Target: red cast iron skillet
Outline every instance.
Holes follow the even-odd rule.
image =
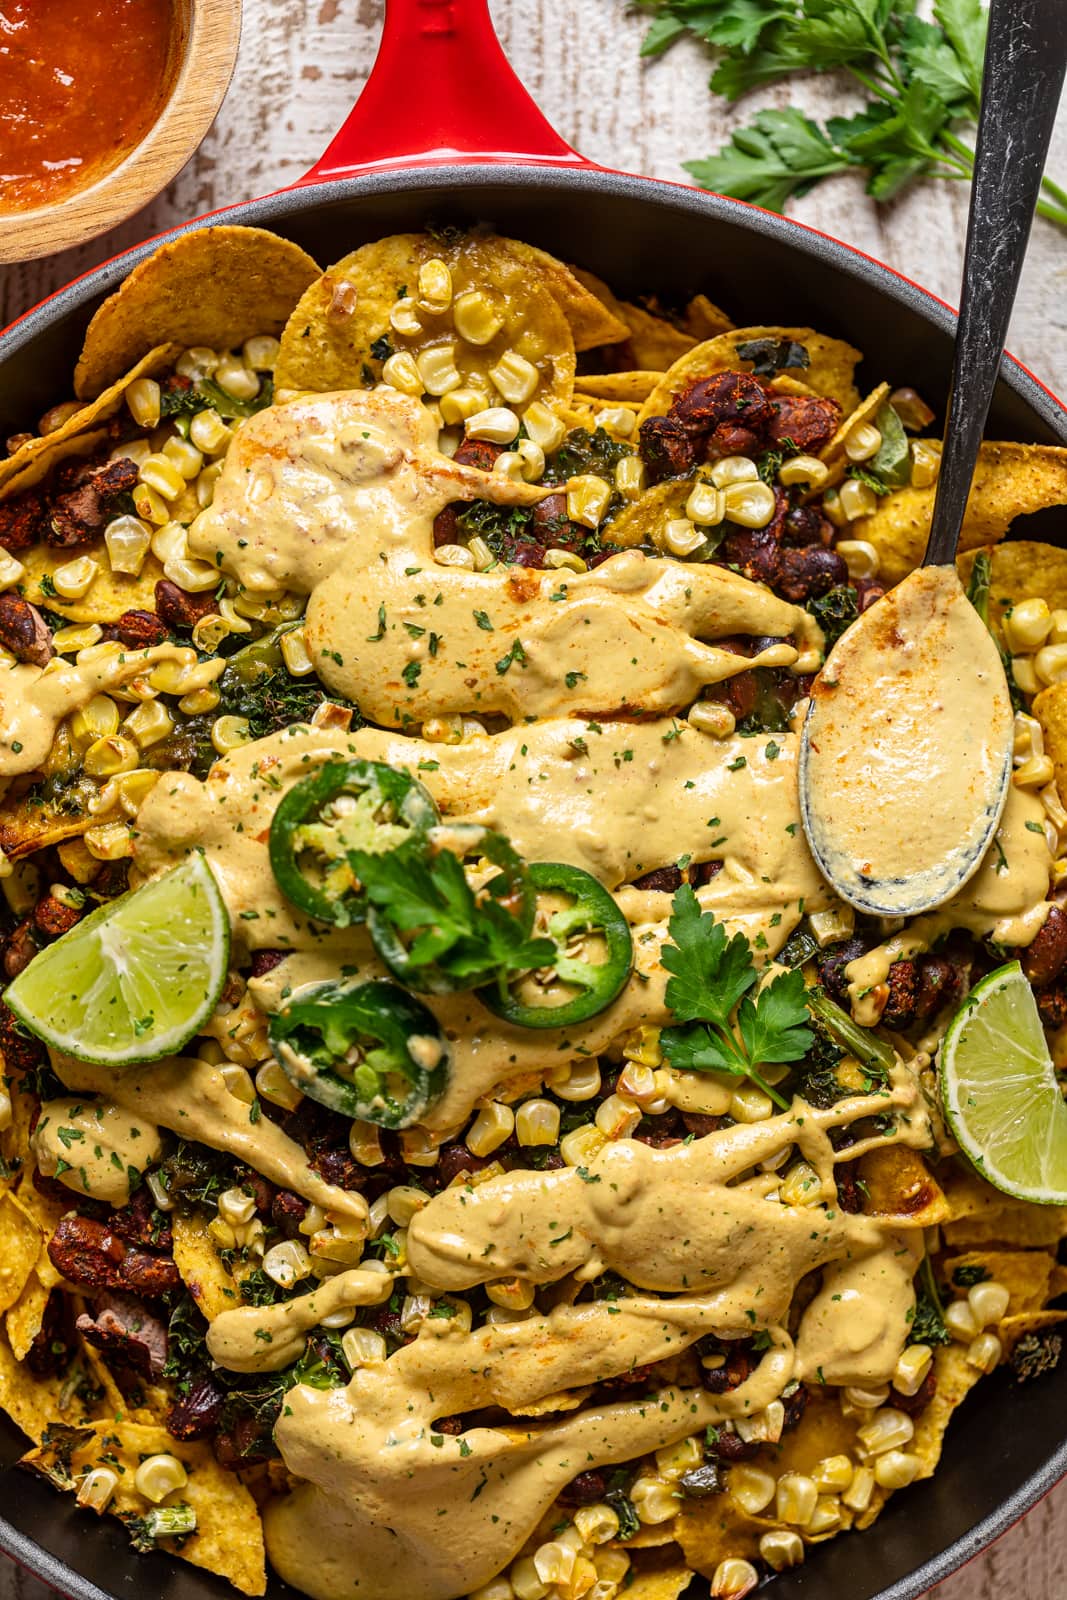
[[[166,236],[220,222],[263,225],[290,236],[327,264],[369,239],[434,223],[488,223],[596,271],[624,296],[656,292],[672,300],[705,290],[740,322],[811,326],[848,338],[866,353],[860,388],[884,379],[915,385],[933,405],[944,408],[955,317],[950,308],[911,282],[836,240],[748,205],[681,186],[607,170],[583,159],[551,129],[504,60],[483,0],[390,0],[377,67],[352,113],[319,163],[294,187],[196,220]],[[896,1495],[874,1529],[812,1549],[804,1566],[774,1579],[773,1600],[913,1600],[1004,1532],[1066,1473],[1067,1362],[1050,1379],[1021,1388],[995,1374],[953,1421],[940,1470],[932,1480]],[[150,1593],[172,1600],[217,1600],[232,1589],[167,1556],[137,1557],[113,1519],[97,1520],[35,1478],[10,1469],[26,1442],[6,1419],[0,1425],[5,1518],[0,1519],[0,1548],[60,1591],[79,1600],[121,1600]],[[66,394],[85,325],[97,305],[154,246],[152,241],[119,256],[59,292],[0,334],[0,431],[10,434]],[[1067,444],[1067,413],[1053,395],[1016,362],[1006,357],[990,420],[990,437]],[[1062,513],[1042,513],[1014,531],[1055,540]],[[287,1600],[294,1593],[272,1578],[270,1600]]]

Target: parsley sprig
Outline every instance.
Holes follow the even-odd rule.
[[[740,932],[728,939],[724,927],[709,913],[703,912],[692,888],[684,883],[675,893],[661,961],[671,975],[666,986],[666,1003],[681,1026],[663,1030],[660,1046],[672,1066],[678,1070],[723,1072],[751,1079],[783,1110],[789,1105],[759,1074],[760,1065],[799,1060],[814,1042],[806,1023],[808,1014],[803,977],[799,969],[778,975],[753,998],[749,993],[758,980],[749,942]]]
[[[932,22],[916,16],[916,0],[636,0],[656,13],[641,49],[644,56],[657,56],[688,31],[720,53],[709,86],[732,102],[755,88],[780,81],[798,72],[845,69],[871,98],[855,116],[829,118],[823,126],[794,107],[759,112],[717,155],[684,163],[700,186],[780,211],[790,197],[804,195],[821,179],[845,171],[866,171],[868,194],[887,202],[916,178],[971,179],[975,153],[955,131],[977,122],[987,21],[981,0],[935,0]],[[1067,192],[1046,176],[1039,214],[1067,227]]]

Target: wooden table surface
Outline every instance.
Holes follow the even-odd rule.
[[[321,153],[369,73],[381,24],[382,0],[246,0],[244,33],[236,78],[216,125],[193,160],[156,202],[121,228],[81,249],[44,261],[0,270],[0,327],[46,293],[115,252],[184,218],[294,182]],[[716,150],[727,136],[732,114],[706,93],[707,61],[698,48],[684,43],[659,62],[641,65],[637,53],[645,22],[618,0],[492,0],[493,16],[516,69],[563,136],[590,157],[608,165],[669,179],[682,179],[680,161]],[[954,303],[959,280],[967,197],[962,184],[931,182],[881,211],[865,198],[859,178],[837,177],[796,204],[794,215],[888,262]],[[1067,1482],[993,1549],[932,1592],[929,1600],[1064,1600],[1067,1595]],[[1038,219],[1008,344],[1052,388],[1067,394],[1067,236]],[[815,112],[846,113],[853,106],[849,84],[828,77],[761,91],[751,106],[797,104]],[[0,1565],[0,1600],[46,1600],[46,1587],[5,1565]],[[1061,113],[1050,170],[1067,182],[1067,106]]]

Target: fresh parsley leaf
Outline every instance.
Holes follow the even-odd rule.
[[[803,195],[821,178],[850,169],[854,159],[836,147],[814,121],[795,108],[760,112],[749,126],[735,131],[729,144],[716,156],[683,164],[701,187],[780,211],[792,195]]]
[[[796,969],[777,976],[761,990],[755,1002],[746,995],[739,1008],[738,1023],[749,1059],[757,1063],[783,1063],[800,1059],[811,1046],[814,1036],[806,1025],[808,1018],[805,983],[801,971]]]
[[[679,1022],[706,1020],[725,1025],[739,999],[757,981],[747,940],[740,933],[728,940],[723,926],[709,913],[704,913],[690,884],[682,884],[674,894],[668,927],[669,941],[663,945],[662,962],[671,975],[666,987],[666,1003]]]

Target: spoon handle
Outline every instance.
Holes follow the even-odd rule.
[[[991,0],[973,185],[971,197],[960,309],[943,457],[924,565],[949,564],[954,560],[979,449],[1001,361],[1067,65],[1067,4],[1062,0]]]

